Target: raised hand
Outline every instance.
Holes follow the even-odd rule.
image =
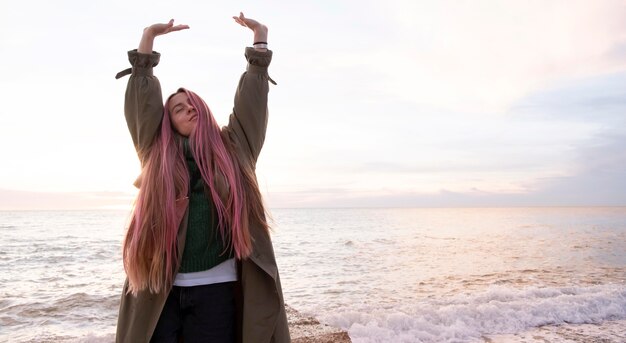
[[[239,16],[233,16],[234,21],[240,25],[251,29],[254,33],[254,42],[267,42],[268,32],[268,28],[264,25],[255,20],[250,18],[246,18],[241,11]],[[267,49],[257,49],[256,50],[264,51]]]
[[[265,30],[267,33],[267,27],[264,25],[255,20],[250,18],[246,18],[242,12],[241,11],[239,17],[233,15],[233,19],[239,24],[245,27],[249,28],[253,31],[261,30]]]
[[[140,53],[144,53],[149,54],[152,52],[154,39],[155,37],[169,33],[186,29],[190,29],[188,25],[178,24],[180,25],[174,25],[174,19],[172,19],[167,23],[157,23],[152,25],[145,28],[137,51]]]
[[[174,26],[174,19],[172,19],[167,23],[157,23],[145,28],[143,32],[153,35],[154,37],[176,31],[184,30],[185,29],[189,29],[188,25],[179,24]]]

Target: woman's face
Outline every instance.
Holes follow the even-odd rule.
[[[180,92],[171,97],[168,105],[172,124],[177,132],[182,135],[188,137],[194,129],[198,119],[198,114],[196,110],[192,105],[186,93]]]

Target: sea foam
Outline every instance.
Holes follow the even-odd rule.
[[[352,311],[328,315],[322,318],[330,324],[347,329],[354,343],[377,342],[466,342],[481,341],[485,335],[515,333],[545,325],[596,323],[608,320],[626,319],[626,286],[617,284],[585,286],[530,288],[519,289],[503,286],[492,286],[480,293],[460,294],[451,297],[418,301],[412,305],[407,304],[388,311],[365,307]]]

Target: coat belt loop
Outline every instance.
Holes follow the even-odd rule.
[[[115,78],[117,79],[121,79],[120,78],[130,74],[132,73],[132,68],[128,68],[116,74]]]

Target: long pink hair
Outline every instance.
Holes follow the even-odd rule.
[[[249,223],[251,219],[256,220],[267,231],[269,227],[253,167],[240,161],[228,137],[228,133],[221,130],[206,103],[196,94],[188,90],[181,88],[166,101],[160,130],[148,152],[143,168],[141,184],[123,246],[123,260],[129,283],[129,291],[134,294],[147,288],[154,293],[165,291],[172,284],[178,264],[177,236],[182,213],[177,213],[177,202],[187,197],[189,189],[189,176],[184,154],[183,139],[173,130],[168,105],[173,95],[181,92],[185,92],[198,115],[195,128],[189,136],[190,149],[210,194],[218,216],[218,228],[226,247],[239,259],[247,258],[252,250]]]

